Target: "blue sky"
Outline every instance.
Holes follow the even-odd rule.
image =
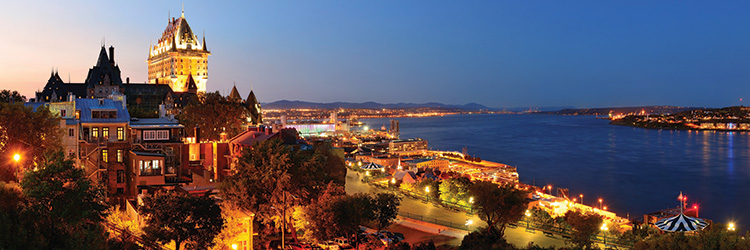
[[[611,106],[666,105],[719,107],[740,104],[739,98],[750,98],[750,1],[701,2],[633,1],[239,1],[185,1],[185,15],[192,29],[200,34],[205,30],[207,44],[213,55],[209,57],[209,90],[227,94],[235,81],[243,97],[253,88],[261,103],[284,99],[323,102],[440,102],[452,104],[475,102],[494,107],[543,106],[607,107]],[[123,72],[133,83],[146,81],[146,61],[149,43],[157,40],[167,24],[168,13],[179,18],[182,1],[49,1],[16,1],[4,4],[0,12],[0,88],[17,89],[29,97],[46,82],[54,66],[63,78],[82,83],[88,69],[94,65],[102,39],[116,48],[115,57]]]

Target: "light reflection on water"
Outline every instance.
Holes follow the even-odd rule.
[[[537,185],[549,184],[570,189],[572,195],[583,193],[587,204],[601,196],[610,208],[619,214],[630,213],[631,217],[665,208],[679,206],[676,198],[680,190],[690,197],[688,201],[691,205],[696,201],[701,207],[700,216],[726,223],[730,218],[750,227],[750,217],[744,218],[750,201],[747,197],[750,192],[750,134],[746,132],[677,131],[655,130],[609,125],[607,121],[588,116],[508,115],[458,115],[454,116],[418,118],[399,118],[402,138],[420,137],[429,141],[429,146],[435,149],[459,151],[466,146],[472,155],[518,167],[521,181],[531,184],[533,179]],[[389,123],[387,119],[362,119],[376,128]]]

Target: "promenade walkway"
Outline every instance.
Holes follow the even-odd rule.
[[[445,225],[464,225],[467,220],[472,220],[473,224],[468,227],[470,231],[487,225],[478,216],[450,210],[419,200],[408,197],[404,197],[400,207],[400,215],[397,223],[402,226],[411,228],[425,232],[438,234],[453,237],[457,239],[448,243],[456,246],[469,231],[454,228]],[[506,241],[520,247],[525,246],[531,242],[544,247],[554,246],[561,247],[565,245],[564,239],[559,235],[548,236],[539,231],[527,230],[523,226],[518,226],[517,228],[506,228]],[[390,191],[371,187],[366,183],[362,182],[355,172],[348,170],[346,180],[346,190],[348,194],[361,193],[367,193],[388,192]]]

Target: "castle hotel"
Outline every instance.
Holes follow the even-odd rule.
[[[189,84],[189,76],[192,76],[199,91],[206,92],[206,83],[208,79],[208,57],[211,53],[207,49],[204,35],[201,43],[186,21],[183,10],[181,17],[177,19],[172,18],[169,22],[161,37],[158,41],[156,45],[151,45],[149,49],[148,66],[148,82],[154,84],[168,84],[174,92],[186,92]]]

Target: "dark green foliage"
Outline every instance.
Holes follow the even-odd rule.
[[[44,161],[43,156],[59,148],[61,141],[62,131],[59,126],[59,119],[54,115],[45,107],[38,107],[35,113],[32,107],[27,107],[20,103],[12,103],[0,102],[0,116],[6,119],[0,119],[0,155],[2,158],[0,161],[0,181],[16,181],[15,174],[17,168],[25,169],[32,168],[39,165]],[[12,159],[13,155],[17,153],[21,155],[21,159],[18,164]]]
[[[406,242],[402,242],[404,241],[393,244],[391,245],[386,249],[391,250],[410,250],[412,249],[410,245]]]
[[[146,217],[146,227],[144,227],[144,231],[148,237],[164,244],[174,241],[178,250],[180,249],[181,243],[185,243],[186,249],[206,249],[212,246],[214,237],[221,231],[224,226],[224,220],[221,214],[221,209],[212,198],[201,196],[193,196],[176,192],[161,192],[149,197],[144,198],[144,205],[139,207],[139,211]]]
[[[1,188],[0,221],[0,249],[106,249],[107,245],[106,239],[107,235],[101,224],[106,208],[105,204],[102,199],[104,194],[102,189],[93,185],[84,175],[83,170],[74,167],[72,161],[65,159],[62,152],[57,151],[45,157],[48,161],[42,162],[36,171],[27,171],[21,183],[22,192],[5,187]]]
[[[372,206],[373,210],[373,220],[376,224],[379,229],[383,229],[387,228],[392,224],[394,219],[397,217],[401,198],[391,193],[376,193],[371,199]]]
[[[412,250],[436,250],[436,247],[433,241],[431,240],[428,242],[424,242],[418,243],[413,246],[412,245]]]
[[[470,189],[470,193],[474,198],[473,209],[478,216],[488,224],[487,230],[491,233],[496,234],[502,239],[507,223],[516,222],[522,217],[527,207],[528,202],[526,199],[527,192],[523,190],[517,189],[511,184],[507,184],[500,186],[494,183],[485,181],[480,181],[473,184]]]
[[[592,244],[591,236],[599,233],[603,221],[602,217],[597,214],[591,213],[582,213],[579,211],[570,210],[564,214],[565,222],[571,226],[573,230],[571,237],[570,242],[583,249],[587,249],[591,248]]]
[[[3,90],[1,91],[0,92],[0,102],[11,103],[23,103],[26,101],[26,97],[22,95],[20,95],[17,91]]]
[[[183,108],[181,113],[177,117],[181,124],[185,125],[187,133],[191,136],[194,136],[193,132],[194,126],[199,126],[201,130],[201,137],[205,139],[219,140],[221,132],[226,132],[230,138],[242,131],[242,125],[246,118],[246,110],[241,103],[229,101],[217,91],[217,92],[198,93],[198,100],[192,100]]]
[[[360,193],[353,195],[346,195],[342,187],[338,187],[330,184],[328,188],[320,198],[305,208],[305,219],[310,223],[309,227],[312,233],[313,238],[320,240],[325,240],[344,235],[350,235],[358,230],[360,225],[371,223],[378,225],[381,228],[385,228],[391,225],[398,213],[398,207],[400,204],[400,198],[392,194],[384,194],[382,193],[370,195]]]
[[[489,230],[478,230],[470,233],[463,238],[461,245],[458,250],[481,250],[504,249],[515,249],[513,246],[505,242],[505,240],[499,235]]]
[[[654,250],[700,249],[731,250],[750,250],[750,233],[741,234],[735,231],[728,231],[726,225],[719,223],[715,223],[696,234],[690,235],[683,233],[665,233],[655,234],[643,240],[636,243],[634,247],[635,250]]]
[[[258,219],[267,226],[267,230],[261,231],[261,236],[273,233],[269,231],[271,226],[279,226],[274,223],[278,215],[296,205],[306,205],[315,200],[322,194],[330,183],[343,187],[343,177],[340,172],[345,170],[342,162],[331,160],[330,145],[317,145],[314,150],[303,151],[295,150],[282,144],[280,140],[269,140],[255,144],[252,149],[246,150],[241,158],[234,174],[222,182],[219,187],[225,200],[242,209],[255,212]],[[287,211],[285,216],[290,216],[292,211]]]

